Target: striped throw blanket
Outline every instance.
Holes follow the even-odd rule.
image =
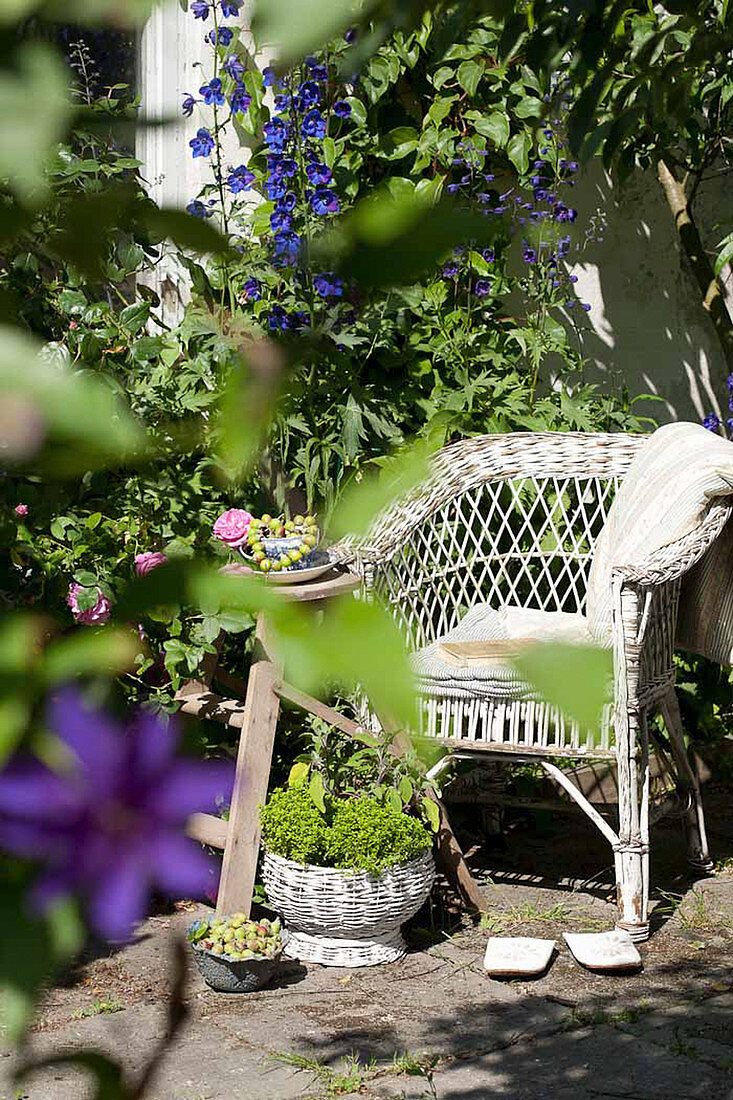
[[[713,499],[733,496],[733,444],[695,423],[676,423],[658,428],[634,459],[612,505],[605,526],[597,542],[588,584],[587,612],[591,634],[600,644],[610,644],[612,620],[611,570],[629,564],[639,566],[656,551],[693,532]],[[683,578],[676,645],[724,664],[733,664],[733,527],[730,521],[703,559]]]

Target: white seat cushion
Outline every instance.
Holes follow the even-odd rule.
[[[545,611],[509,606],[497,610],[485,603],[474,606],[455,627],[437,641],[417,651],[412,657],[412,666],[417,679],[418,689],[428,694],[446,694],[454,687],[460,695],[469,692],[487,697],[494,695],[502,697],[528,694],[529,688],[518,679],[517,672],[509,661],[497,660],[470,667],[458,667],[441,660],[437,653],[438,644],[445,641],[559,641],[572,644],[588,644],[592,641],[584,615]]]

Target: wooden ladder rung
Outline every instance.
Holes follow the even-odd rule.
[[[183,713],[213,720],[235,728],[241,728],[244,722],[245,706],[241,700],[227,699],[209,691],[198,693],[191,693],[180,691],[175,695],[175,700],[181,704],[180,709]]]
[[[186,830],[187,835],[203,844],[223,850],[226,845],[228,830],[228,821],[208,813],[196,812],[188,819]]]

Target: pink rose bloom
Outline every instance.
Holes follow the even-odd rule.
[[[247,541],[252,515],[243,509],[230,509],[218,517],[213,526],[213,533],[221,541],[233,549],[241,546]]]
[[[160,552],[149,551],[138,554],[134,559],[137,577],[146,575],[155,568],[164,564],[168,561],[167,554]]]
[[[78,597],[84,592],[91,591],[78,583],[72,583],[67,594],[67,602],[76,621],[84,625],[95,625],[106,622],[109,618],[111,610],[111,603],[98,587],[91,589],[97,596],[96,603],[90,608],[83,610],[79,608]]]
[[[29,508],[27,504],[21,503],[16,506],[15,511],[17,515],[23,517],[29,514]]]

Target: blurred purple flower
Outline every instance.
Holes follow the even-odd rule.
[[[274,305],[268,315],[268,320],[269,328],[274,331],[286,331],[290,326],[289,318],[282,306]]]
[[[230,45],[234,36],[234,32],[228,27],[213,28],[204,38],[213,45],[222,45],[226,47]]]
[[[713,432],[718,432],[720,425],[720,419],[715,413],[710,413],[702,420],[703,427]]]
[[[137,922],[145,915],[149,892],[154,887],[173,897],[201,897],[210,881],[210,860],[198,845],[184,836],[185,825],[192,812],[213,810],[231,795],[234,765],[188,760],[175,755],[177,736],[174,726],[148,712],[142,712],[124,729],[103,713],[86,709],[77,692],[70,688],[51,702],[47,722],[73,756],[73,767],[62,772],[53,772],[34,757],[18,754],[0,774],[0,840],[8,851],[46,863],[32,898],[41,907],[68,893],[81,893],[87,902],[90,926],[107,940],[129,939]]]
[[[270,224],[271,228],[274,232],[278,232],[282,230],[288,230],[292,228],[292,217],[288,209],[278,208],[270,215]]]
[[[442,274],[443,278],[448,279],[455,278],[458,274],[459,269],[457,263],[452,262],[447,264],[443,267]]]
[[[276,75],[275,71],[271,66],[267,66],[262,71],[263,83],[265,88],[274,86],[276,79]]]
[[[349,28],[344,32],[344,37],[345,41],[349,44],[353,43],[357,39],[358,32],[356,28]]]
[[[491,287],[490,281],[487,279],[478,279],[475,285],[475,294],[479,297],[485,297],[490,293]]]
[[[343,280],[333,272],[327,272],[315,276],[313,282],[314,287],[319,296],[324,297],[341,297],[343,294]]]
[[[312,80],[308,80],[301,83],[298,88],[298,105],[300,110],[306,110],[311,107],[315,106],[320,102],[321,94],[320,88],[316,82]]]
[[[245,66],[240,57],[236,53],[232,53],[223,61],[222,68],[225,73],[233,79],[238,80],[244,75],[245,70]]]
[[[222,14],[224,18],[237,16],[242,5],[242,0],[220,0],[220,6]]]

